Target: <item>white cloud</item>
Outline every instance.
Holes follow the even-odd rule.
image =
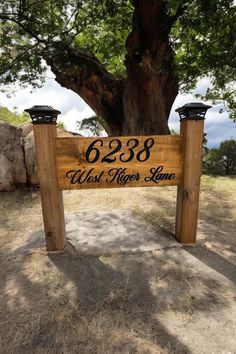
[[[48,79],[43,87],[36,90],[32,93],[29,89],[18,89],[16,93],[9,98],[4,94],[0,92],[0,105],[10,107],[8,108],[13,109],[13,107],[17,107],[18,111],[21,112],[25,109],[30,107],[34,105],[48,105],[60,110],[64,115],[70,110],[75,107],[79,111],[83,111],[87,105],[85,103],[77,94],[67,89],[62,87],[53,79]]]
[[[236,125],[233,121],[229,119],[227,112],[220,114],[219,109],[224,107],[221,105],[216,105],[207,111],[205,122],[205,132],[207,133],[208,147],[215,147],[219,145],[221,141],[232,138],[236,140]],[[178,95],[173,105],[170,116],[169,123],[170,128],[176,130],[178,133],[180,124],[179,121],[179,116],[175,109],[182,106],[187,103],[194,102],[201,102],[195,98],[193,94],[186,94],[184,95]],[[207,78],[203,78],[205,79],[200,80],[197,86],[196,92],[203,94],[206,90],[210,83],[210,80]],[[212,105],[211,102],[203,102],[206,104]]]
[[[59,121],[60,121],[64,122],[65,126],[66,129],[73,132],[75,131],[79,132],[78,131],[76,124],[77,120],[78,122],[85,118],[90,117],[95,114],[94,113],[93,111],[87,104],[84,109],[81,111],[80,111],[76,108],[75,107],[70,110],[66,113],[59,116]]]
[[[67,130],[74,131],[78,131],[76,128],[76,122],[81,120],[84,118],[94,115],[94,113],[90,107],[75,93],[72,91],[62,87],[53,79],[48,79],[43,87],[36,90],[32,93],[29,89],[22,89],[18,88],[17,92],[10,97],[0,92],[0,105],[5,106],[12,110],[16,106],[18,112],[23,112],[27,108],[29,108],[35,105],[48,105],[52,107],[61,111],[61,115],[59,115],[58,121],[64,122]]]

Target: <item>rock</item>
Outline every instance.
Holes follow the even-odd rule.
[[[11,164],[7,157],[2,154],[0,154],[0,191],[13,191],[15,188],[13,181],[12,171],[11,170]]]
[[[16,185],[21,184],[25,184],[27,181],[26,170],[24,158],[24,154],[21,137],[21,130],[5,122],[0,121],[0,150],[1,154],[0,171],[0,191],[4,190],[14,190]]]
[[[29,134],[29,133],[33,131],[33,125],[31,124],[23,124],[18,128],[20,128],[22,132],[22,136],[23,138]]]
[[[24,125],[26,126],[21,126],[22,134],[23,147],[25,156],[25,161],[27,177],[27,181],[32,185],[38,185],[39,183],[36,160],[35,156],[35,152],[34,135],[32,125]],[[73,134],[64,130],[57,128],[57,136],[64,137],[68,137],[73,136]]]
[[[60,137],[67,137],[78,136],[82,136],[81,134],[74,132],[67,131],[59,128],[57,128],[57,136]]]
[[[14,191],[16,186],[20,184],[24,184],[28,183],[34,186],[38,185],[39,183],[35,153],[34,137],[32,124],[28,124],[22,125],[18,128],[0,120],[0,191]],[[58,128],[57,131],[58,136],[62,137],[64,136],[68,137],[79,134],[68,132]]]
[[[33,131],[31,128],[31,130],[26,136],[22,136],[23,148],[24,149],[25,161],[26,170],[27,178],[28,183],[35,186],[35,185],[39,184],[39,182],[37,168],[35,153],[35,148]]]

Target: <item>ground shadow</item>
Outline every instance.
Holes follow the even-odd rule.
[[[192,255],[208,266],[215,270],[219,273],[228,278],[228,279],[236,284],[236,267],[234,263],[229,262],[226,258],[222,257],[218,254],[200,245],[196,246],[198,247],[184,247],[185,251]]]
[[[2,310],[2,321],[3,325],[1,329],[3,353],[11,352],[16,353],[44,352],[57,353],[68,352],[91,353],[146,353],[139,350],[140,342],[148,341],[151,346],[173,353],[191,353],[190,348],[181,341],[181,337],[169,330],[162,320],[162,316],[170,310],[177,314],[195,313],[217,311],[228,306],[228,300],[217,295],[222,285],[208,278],[204,279],[194,275],[187,269],[183,269],[178,261],[169,254],[164,253],[156,257],[148,253],[139,256],[131,255],[118,255],[114,257],[84,257],[71,250],[61,254],[19,256],[14,259],[7,258],[2,264],[10,276],[1,274]],[[122,334],[116,344],[109,344],[109,338],[113,332]],[[204,291],[198,294],[190,288],[196,284],[200,284]],[[38,268],[34,269],[36,260],[39,262]],[[99,336],[96,331],[104,334]],[[70,295],[73,291],[73,301]],[[11,274],[17,275],[12,279]],[[72,286],[70,291],[68,283]]]
[[[217,191],[217,196],[213,193],[209,194],[200,202],[199,225],[198,231],[200,236],[197,240],[196,247],[186,247],[185,250],[192,255],[236,284],[236,267],[235,263],[236,259],[236,243],[235,232],[236,224],[232,210],[232,204],[229,194],[223,191]],[[162,206],[164,210],[160,216],[156,211],[151,210],[146,212],[140,211],[138,215],[142,215],[155,226],[166,224],[169,230],[175,226],[170,223],[175,221],[175,204],[167,199],[156,196],[149,196],[148,201],[151,197],[152,202]],[[205,246],[209,244],[213,245],[211,249]],[[227,252],[227,259],[225,255],[223,251]]]
[[[158,344],[162,349],[168,349],[172,352],[179,353],[191,353],[191,350],[185,345],[181,341],[177,336],[169,332],[158,318],[170,308],[177,313],[198,312],[211,312],[212,307],[221,308],[227,305],[227,301],[217,298],[215,294],[221,286],[207,277],[206,279],[201,278],[200,282],[204,288],[204,294],[196,294],[192,298],[189,290],[191,281],[192,285],[196,280],[187,270],[183,270],[178,262],[169,255],[164,254],[158,258],[146,256],[146,260],[141,262],[132,256],[121,255],[112,263],[105,264],[98,258],[82,258],[75,251],[66,261],[62,261],[60,256],[56,255],[49,255],[52,261],[76,286],[78,303],[84,315],[88,314],[88,311],[103,311],[107,309],[116,322],[117,317],[121,318],[122,330],[129,331],[129,326],[140,328],[138,334],[145,339],[145,324],[149,329],[149,337],[154,344]],[[168,285],[165,287],[150,288],[150,278],[163,281],[165,279]],[[172,262],[174,266],[166,266]]]

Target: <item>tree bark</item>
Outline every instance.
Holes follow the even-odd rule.
[[[124,113],[124,120],[122,126],[122,134],[130,135],[135,134],[169,134],[168,121],[169,116],[172,105],[178,93],[178,79],[172,74],[173,56],[169,41],[169,35],[172,23],[170,18],[167,14],[166,1],[144,0],[136,0],[134,3],[135,7],[133,21],[133,29],[126,42],[127,54],[126,59],[127,75],[127,79],[124,85],[123,101]]]

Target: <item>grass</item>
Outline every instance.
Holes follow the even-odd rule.
[[[236,262],[236,178],[202,176],[198,244],[193,250],[165,250],[134,255],[123,254],[92,257],[78,255],[75,250],[69,248],[61,254],[48,254],[41,249],[36,248],[35,252],[25,252],[24,243],[29,241],[29,235],[41,228],[42,220],[39,195],[39,191],[19,189],[14,193],[1,193],[0,198],[0,299],[0,353],[51,353],[111,354],[188,353],[214,353],[232,352],[235,348],[234,335],[235,317],[235,290],[230,282],[226,282],[227,277],[233,279]],[[143,188],[116,190],[90,190],[75,192],[64,192],[65,212],[128,209],[143,217],[155,226],[160,225],[170,231],[174,229],[176,188],[166,187],[164,188]],[[223,274],[216,277],[214,269]],[[189,258],[190,252],[195,252],[194,258]]]
[[[5,107],[0,107],[0,121],[2,121],[6,122],[15,126],[18,126],[22,124],[30,123],[30,120],[28,115],[24,113],[23,114],[19,114],[14,112],[12,112]]]

